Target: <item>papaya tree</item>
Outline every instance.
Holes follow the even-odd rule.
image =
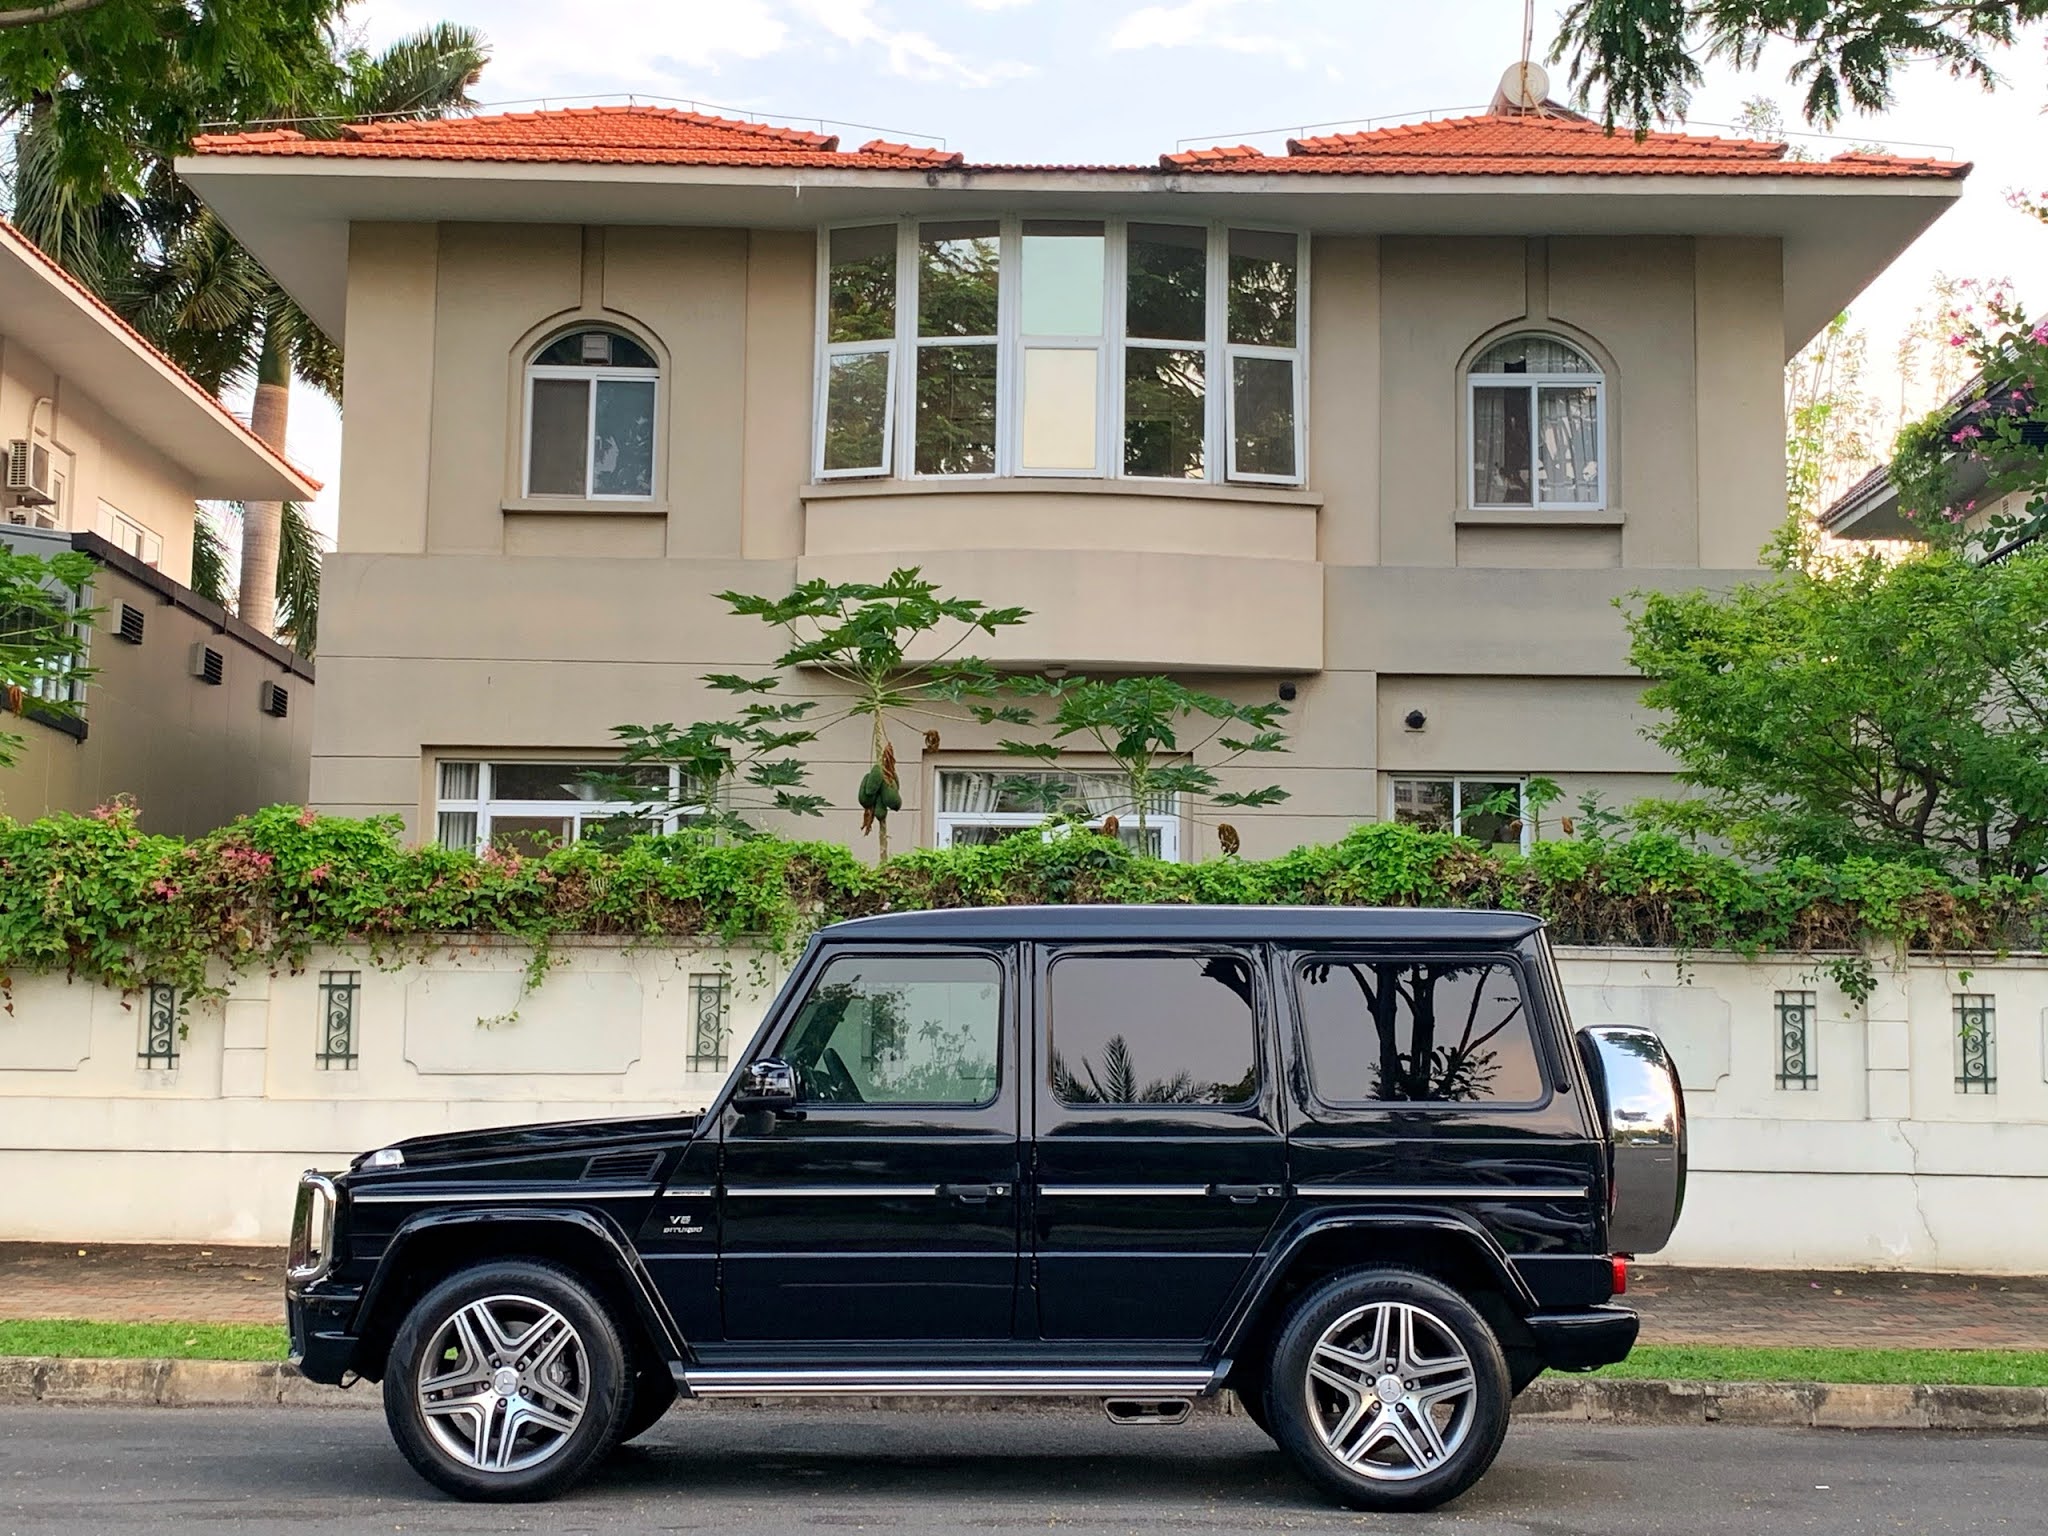
[[[629,763],[668,763],[682,768],[681,807],[696,812],[706,783],[766,792],[761,808],[815,815],[826,798],[807,794],[808,766],[790,753],[848,721],[865,722],[869,736],[865,767],[853,791],[865,834],[874,833],[881,858],[889,854],[888,818],[904,805],[895,744],[904,731],[920,731],[927,750],[938,746],[938,724],[973,719],[1028,725],[1032,717],[1022,706],[992,704],[1004,681],[991,666],[963,650],[973,638],[1025,622],[1028,612],[945,594],[916,567],[897,569],[879,583],[809,580],[780,598],[729,591],[717,595],[735,615],[753,617],[781,631],[783,647],[768,675],[707,674],[703,682],[744,702],[740,719],[689,727],[616,727]],[[779,695],[792,674],[814,678],[829,690],[821,697],[786,703]]]
[[[1041,680],[1033,690],[1051,702],[1042,724],[1050,730],[1049,740],[1004,739],[1000,748],[1010,755],[1057,766],[1075,749],[1107,758],[1122,788],[1118,803],[1107,810],[1106,826],[1129,815],[1135,822],[1140,848],[1145,846],[1149,817],[1164,803],[1247,809],[1271,806],[1289,797],[1279,786],[1224,791],[1220,774],[1250,756],[1286,752],[1286,736],[1275,727],[1288,711],[1280,703],[1240,704],[1157,674],[1111,678],[1069,677]],[[1039,796],[1050,814],[1061,791],[1057,784],[1020,779],[1007,786],[1023,797]],[[1235,853],[1239,838],[1227,822],[1216,829],[1225,853]],[[993,722],[996,712],[983,711],[982,719]]]

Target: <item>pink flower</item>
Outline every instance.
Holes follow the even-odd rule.
[[[1963,519],[1964,513],[1960,508],[1950,508],[1944,514],[1945,519],[1951,523],[1958,523]]]
[[[1974,511],[1978,503],[1974,499],[1966,503],[1965,511]]]
[[[152,894],[168,899],[176,898],[180,893],[181,887],[175,883],[164,879],[157,879],[151,886]]]
[[[2030,339],[2037,344],[2048,345],[2048,319],[2039,324],[2030,334]]]
[[[308,883],[317,885],[325,881],[331,875],[331,865],[324,863],[313,868],[307,872],[306,879]]]
[[[1951,441],[1957,443],[1961,443],[1967,440],[1981,438],[1983,434],[1980,428],[1974,425],[1966,425],[1951,435]]]
[[[303,828],[311,828],[317,820],[317,814],[310,807],[302,810],[297,820],[299,826]]]
[[[1948,338],[1949,344],[1953,347],[1961,347],[1965,345],[1966,341],[1965,337],[1959,334],[1953,334]]]

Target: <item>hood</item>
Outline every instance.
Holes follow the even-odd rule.
[[[418,1136],[393,1144],[404,1155],[403,1171],[453,1164],[566,1157],[639,1144],[675,1143],[692,1137],[699,1117],[688,1113],[658,1116],[583,1120],[518,1125]],[[353,1173],[369,1155],[367,1151],[350,1163]]]

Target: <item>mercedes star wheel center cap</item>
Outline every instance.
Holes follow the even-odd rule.
[[[1395,1375],[1387,1374],[1379,1377],[1375,1383],[1375,1393],[1384,1405],[1391,1406],[1398,1402],[1403,1396],[1404,1388],[1401,1378]]]
[[[516,1370],[509,1366],[497,1368],[492,1377],[492,1388],[501,1396],[509,1398],[516,1393],[519,1383],[519,1377]]]

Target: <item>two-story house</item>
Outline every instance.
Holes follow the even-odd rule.
[[[356,126],[328,139],[275,129],[203,139],[180,171],[347,352],[339,551],[328,563],[313,801],[340,813],[400,813],[418,834],[457,844],[575,831],[598,814],[579,777],[621,722],[688,721],[728,711],[699,675],[760,667],[775,636],[712,598],[920,566],[952,592],[1034,613],[978,648],[1002,667],[1173,673],[1241,699],[1291,699],[1291,752],[1239,776],[1290,791],[1278,808],[1236,817],[1246,853],[1267,854],[1392,815],[1505,832],[1469,809],[1538,773],[1617,804],[1667,785],[1668,763],[1646,742],[1617,599],[1637,588],[1742,580],[1784,512],[1783,362],[1955,200],[1966,166],[1863,154],[1796,162],[1779,145],[1685,134],[1613,135],[1548,105],[1291,142],[1170,154],[1143,165],[988,165],[951,153],[639,106]],[[987,840],[1018,824],[991,735],[947,727],[935,750],[899,740],[906,795],[896,843]],[[869,742],[852,729],[828,740],[817,779],[846,808]],[[1172,817],[1161,841],[1181,856],[1215,851],[1212,828]],[[857,842],[851,808],[821,830]]]
[[[263,805],[304,798],[311,747],[312,665],[194,592],[190,586],[197,499],[305,499],[320,489],[19,232],[0,221],[0,544],[42,556],[76,548],[97,564],[85,601],[92,615],[83,672],[47,677],[19,699],[0,701],[22,717],[4,722],[24,743],[14,766],[0,769],[0,814],[24,820],[53,811],[86,811],[122,795],[134,797],[150,830],[195,835]]]

